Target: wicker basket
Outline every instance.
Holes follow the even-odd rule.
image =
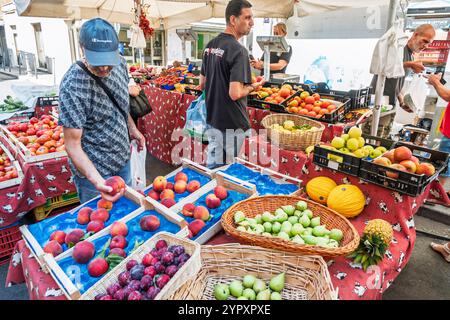
[[[141,261],[144,255],[148,253],[155,245],[158,240],[165,240],[169,245],[183,245],[187,253],[191,255],[189,259],[170,280],[156,297],[155,300],[163,300],[169,297],[188,280],[196,275],[201,268],[201,263],[200,250],[201,246],[197,243],[186,239],[182,239],[174,235],[167,232],[159,232],[149,239],[124,260],[103,278],[90,288],[81,296],[80,300],[94,300],[96,295],[106,293],[106,289],[111,285],[117,282],[117,278],[120,273],[126,270],[126,265],[128,261],[134,259],[138,261]]]
[[[214,285],[218,283],[229,283],[234,280],[241,280],[246,274],[252,274],[268,283],[272,277],[282,272],[286,272],[285,286],[282,292],[282,299],[287,300],[327,300],[336,299],[336,294],[333,288],[327,266],[322,257],[314,256],[302,256],[258,247],[235,244],[212,246],[202,246],[202,269],[196,278],[185,283],[170,299],[181,300],[214,300]]]
[[[355,228],[345,217],[330,209],[313,201],[296,196],[263,196],[249,199],[236,203],[223,214],[221,220],[222,225],[225,231],[240,242],[272,249],[293,252],[300,254],[326,256],[331,257],[348,255],[358,247],[360,239],[359,235]],[[312,211],[314,216],[320,216],[322,224],[326,225],[327,229],[337,228],[342,230],[344,236],[338,248],[326,248],[318,246],[298,244],[290,241],[274,237],[270,237],[238,231],[234,222],[234,213],[237,211],[243,211],[247,217],[253,217],[266,211],[273,212],[278,208],[284,205],[294,205],[301,200],[307,202],[308,208]]]
[[[280,148],[290,150],[304,150],[308,147],[320,143],[325,126],[319,122],[296,115],[284,114],[274,114],[266,116],[262,121],[261,124],[267,131],[267,138],[272,141],[272,143],[279,146]],[[274,130],[269,127],[274,124],[278,124],[282,125],[286,120],[290,120],[294,122],[296,126],[309,125],[318,129],[297,132],[293,133],[285,133]]]

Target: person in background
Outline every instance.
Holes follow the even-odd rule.
[[[442,74],[437,75],[433,74],[425,77],[428,77],[428,82],[434,87],[438,95],[444,100],[448,103],[443,116],[440,128],[442,135],[441,141],[439,146],[439,150],[445,152],[450,153],[450,89],[446,88],[441,82]],[[447,262],[450,262],[450,242],[443,244],[437,244],[432,242],[431,247],[436,251],[442,254],[444,258]],[[441,174],[442,180],[442,185],[447,188],[450,181],[450,162],[448,165],[447,171]],[[449,189],[446,189],[447,195],[449,195]]]
[[[247,104],[247,96],[265,81],[252,84],[250,62],[248,52],[238,41],[242,36],[249,34],[254,23],[251,3],[245,0],[231,0],[226,7],[226,27],[225,31],[209,42],[206,47],[203,54],[200,82],[200,89],[205,91],[205,101],[207,113],[206,121],[213,129],[208,130],[208,147],[207,164],[210,169],[223,165],[227,160],[231,161],[237,156],[250,129],[250,123],[246,108]]]
[[[285,73],[288,65],[290,61],[292,54],[292,48],[290,45],[288,52],[279,53],[275,52],[270,52],[270,66],[269,64],[271,74],[280,73]],[[280,22],[275,25],[273,29],[273,34],[276,36],[280,36],[285,37],[287,34],[287,29],[286,24]],[[262,56],[261,59],[256,60],[252,60],[251,63],[252,67],[256,69],[261,70],[261,75],[264,75],[264,56]]]
[[[121,176],[127,185],[131,184],[130,153],[130,139],[136,139],[140,150],[145,144],[145,139],[136,126],[129,114],[129,80],[126,62],[119,54],[118,47],[119,43],[116,32],[110,23],[99,18],[86,21],[81,28],[79,41],[83,56],[81,62],[91,73],[99,78],[111,92],[118,105],[116,106],[106,93],[84,69],[76,63],[71,66],[62,79],[59,96],[60,108],[60,123],[63,127],[67,154],[80,200],[83,203],[101,194],[104,199],[115,202],[123,195],[124,190],[114,196],[109,195],[113,188],[105,185],[105,180],[110,176]]]

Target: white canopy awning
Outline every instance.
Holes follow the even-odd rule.
[[[28,16],[73,19],[88,19],[99,16],[113,22],[131,24],[133,20],[132,8],[134,0],[14,0],[19,15]],[[144,3],[150,5],[149,16],[157,21],[163,18],[165,28],[173,28],[193,22],[205,20],[211,18],[223,18],[228,0],[144,0]],[[387,5],[390,0],[301,0],[300,5],[300,15],[303,16],[331,10],[335,10],[352,7],[365,7],[375,5]],[[276,18],[289,18],[293,12],[294,0],[251,0],[255,17]]]

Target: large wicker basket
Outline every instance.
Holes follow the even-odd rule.
[[[307,147],[315,145],[321,141],[322,134],[325,128],[325,127],[322,123],[296,115],[286,114],[273,114],[265,117],[261,123],[267,131],[267,137],[274,144],[279,146],[280,148],[290,150],[305,150]],[[316,129],[311,130],[288,133],[281,132],[277,130],[272,129],[270,125],[277,124],[282,125],[286,120],[290,120],[294,122],[296,126],[309,125]]]
[[[256,245],[262,247],[308,255],[316,255],[332,257],[348,255],[358,247],[360,240],[359,234],[354,227],[346,218],[334,211],[322,205],[307,199],[296,196],[264,196],[248,199],[235,204],[224,212],[221,219],[222,225],[225,231],[240,242],[252,245]],[[322,224],[326,225],[327,229],[337,228],[342,230],[344,236],[338,248],[325,248],[320,246],[300,244],[274,237],[268,237],[256,234],[251,234],[246,232],[238,231],[234,222],[234,215],[236,211],[243,211],[247,217],[253,217],[266,211],[273,212],[278,208],[285,205],[294,205],[301,200],[307,202],[308,208],[312,211],[314,216],[320,216]]]
[[[80,300],[94,300],[96,295],[106,293],[106,289],[111,285],[117,282],[117,278],[120,273],[126,270],[126,265],[128,261],[134,259],[138,261],[141,261],[144,255],[148,253],[155,245],[158,240],[165,240],[169,245],[180,245],[184,246],[186,252],[192,256],[189,259],[176,273],[156,297],[155,300],[162,300],[166,299],[171,295],[188,280],[196,276],[201,268],[201,259],[200,254],[201,246],[197,243],[187,239],[182,239],[174,235],[167,232],[161,232],[156,234],[143,244],[125,259],[103,278],[90,288],[81,296]]]
[[[286,272],[285,286],[282,292],[282,299],[287,300],[329,300],[336,299],[336,294],[334,290],[326,264],[322,257],[314,256],[301,256],[290,253],[283,252],[251,246],[245,246],[237,244],[227,244],[214,246],[202,246],[202,269],[196,278],[185,283],[170,299],[183,300],[214,300],[214,286],[218,283],[229,283],[234,280],[242,280],[245,275],[250,274],[254,275],[267,283],[272,277],[282,272]]]

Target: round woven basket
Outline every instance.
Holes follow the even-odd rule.
[[[316,255],[332,257],[337,256],[344,256],[349,254],[356,250],[359,244],[360,240],[359,234],[351,223],[346,218],[334,211],[322,205],[307,199],[296,196],[263,196],[248,199],[237,203],[224,212],[221,219],[221,223],[225,231],[240,242],[272,249],[298,253],[308,255]],[[238,231],[234,222],[234,214],[238,211],[242,211],[246,217],[253,217],[266,211],[272,212],[284,205],[294,205],[301,200],[307,202],[309,208],[313,213],[313,217],[320,216],[321,224],[326,225],[327,229],[337,228],[342,230],[344,236],[338,248],[326,248],[318,246],[298,244],[290,241],[274,237],[270,237]]]
[[[290,150],[305,150],[308,146],[315,145],[321,141],[322,134],[325,128],[325,127],[322,123],[296,115],[288,114],[273,114],[265,117],[261,123],[267,131],[268,139],[272,141],[272,143],[279,146],[280,148]],[[307,124],[316,129],[287,133],[272,129],[270,126],[274,124],[278,124],[282,125],[287,120],[293,121],[296,126],[301,126]]]

